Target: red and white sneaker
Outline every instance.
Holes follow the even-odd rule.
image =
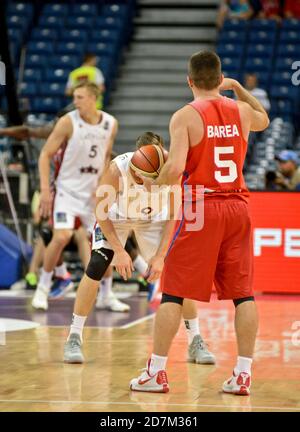
[[[244,372],[239,373],[237,376],[233,370],[233,374],[231,378],[223,383],[222,390],[226,393],[230,393],[236,395],[242,395],[246,396],[250,395],[251,377],[248,373]]]
[[[169,388],[167,376],[166,371],[162,370],[151,376],[149,372],[150,358],[147,363],[147,368],[143,369],[141,375],[137,378],[132,379],[130,383],[130,388],[132,391],[149,392],[161,393],[165,393],[169,392]]]

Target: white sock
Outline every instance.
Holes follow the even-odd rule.
[[[199,335],[200,335],[199,325],[199,321],[198,318],[193,318],[195,319],[190,319],[186,320],[186,318],[184,321],[187,333],[188,339],[188,343],[189,345],[193,342],[194,336]]]
[[[106,299],[111,294],[112,290],[112,286],[113,278],[111,277],[107,277],[102,279],[101,279],[100,283],[99,298],[102,300]]]
[[[74,333],[79,335],[82,342],[82,335],[85,322],[87,318],[86,316],[80,316],[73,313],[72,322],[71,326],[70,327],[70,331],[68,339],[69,339],[70,335]]]
[[[42,268],[39,280],[39,284],[40,284],[47,289],[50,290],[52,280],[53,272],[54,271],[48,272],[47,272],[43,269]]]
[[[159,355],[152,354],[151,357],[151,359],[149,367],[149,372],[151,376],[155,375],[158,372],[166,369],[167,357],[157,356]]]
[[[234,367],[234,372],[237,376],[238,375],[242,372],[245,372],[251,375],[251,372],[252,358],[238,356],[237,360],[237,364],[235,368]]]
[[[148,265],[141,255],[138,255],[133,262],[134,267],[138,273],[139,273],[143,276],[145,275],[147,271]]]
[[[64,278],[66,277],[68,273],[66,265],[64,261],[61,265],[55,267],[55,276],[60,278]]]

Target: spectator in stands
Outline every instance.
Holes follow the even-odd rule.
[[[245,75],[245,88],[256,98],[257,98],[267,112],[270,110],[270,103],[269,98],[267,92],[263,89],[258,87],[258,79],[255,73],[249,73]]]
[[[285,0],[284,11],[284,17],[287,18],[293,18],[300,19],[300,0]]]
[[[252,17],[253,13],[253,9],[252,8],[247,0],[223,0],[220,6],[217,19],[217,27],[221,29],[226,18],[233,18],[244,19],[246,20]]]
[[[279,168],[279,172],[276,177],[275,183],[281,187],[281,190],[300,191],[300,174],[299,159],[297,155],[294,151],[288,150],[284,150],[275,156],[275,158],[278,162]]]
[[[105,89],[105,82],[104,77],[100,69],[96,67],[97,60],[96,56],[92,53],[86,53],[84,56],[83,64],[79,67],[70,72],[67,83],[66,88],[66,96],[72,96],[73,90],[78,84],[84,81],[92,82],[96,84],[99,88],[100,92],[97,102],[97,109],[101,110],[103,106],[103,93]]]
[[[262,18],[275,19],[279,21],[281,20],[281,16],[280,15],[281,11],[281,7],[280,0],[261,0],[259,1],[260,5],[260,10],[258,14],[258,18]]]

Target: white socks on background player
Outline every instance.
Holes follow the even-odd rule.
[[[189,346],[193,341],[193,340],[196,335],[200,335],[199,323],[198,316],[197,318],[191,319],[184,319],[185,327],[187,332],[188,342]]]
[[[54,271],[48,272],[46,272],[42,267],[39,282],[43,287],[44,287],[49,290],[51,286],[53,274],[59,278],[63,278],[67,276],[68,274],[67,268],[65,263],[63,262],[62,264],[56,267]]]
[[[237,364],[234,369],[234,372],[236,376],[243,372],[248,374],[251,375],[252,358],[238,356],[237,360]]]
[[[113,279],[111,275],[110,277],[102,278],[100,282],[100,287],[98,297],[101,301],[104,300],[108,298],[112,292],[112,289]]]
[[[73,313],[72,322],[68,339],[69,339],[70,335],[75,333],[79,335],[82,343],[82,341],[83,337],[82,337],[84,325],[87,318],[86,316],[80,316]]]

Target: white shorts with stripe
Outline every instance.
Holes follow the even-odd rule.
[[[128,238],[133,231],[141,254],[147,263],[155,254],[159,245],[164,227],[165,221],[152,222],[146,221],[140,221],[125,220],[121,221],[112,221],[116,233],[123,247],[124,247]],[[103,248],[112,249],[109,243],[104,236],[98,224],[97,224],[93,232],[92,248],[93,250]],[[111,264],[114,265],[114,259]]]

